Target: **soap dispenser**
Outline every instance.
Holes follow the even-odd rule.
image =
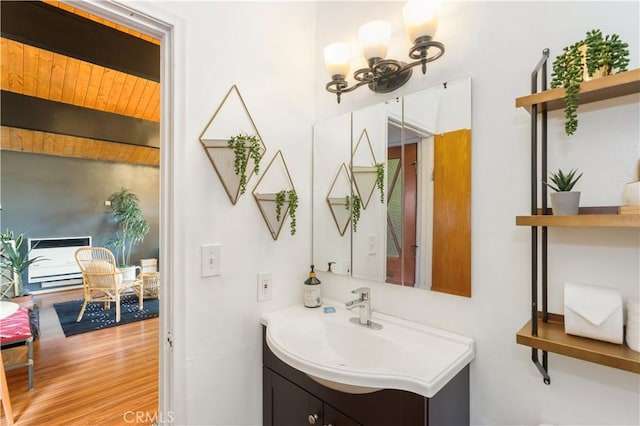
[[[311,265],[311,270],[310,270],[308,279],[304,281],[304,288],[303,301],[305,307],[313,308],[321,306],[321,282],[316,276],[314,269],[314,265]]]

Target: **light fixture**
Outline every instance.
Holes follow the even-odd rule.
[[[438,20],[435,11],[435,1],[408,1],[403,8],[403,14],[405,29],[413,45],[409,51],[408,56],[415,61],[407,63],[392,59],[385,59],[390,41],[391,27],[386,21],[373,21],[361,26],[358,33],[363,54],[368,63],[368,67],[359,69],[352,74],[357,83],[350,86],[346,79],[350,66],[350,49],[346,43],[334,43],[326,47],[324,51],[325,63],[328,71],[331,76],[331,81],[326,84],[326,90],[337,95],[337,102],[340,103],[342,93],[350,92],[363,85],[368,85],[369,89],[377,93],[386,93],[394,91],[404,85],[411,77],[413,67],[421,65],[422,73],[426,74],[426,64],[436,60],[444,54],[445,48],[443,43],[433,40],[438,24]]]

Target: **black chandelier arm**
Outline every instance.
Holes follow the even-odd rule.
[[[369,84],[369,81],[362,81],[355,84],[350,87],[347,82],[344,78],[339,79],[335,78],[325,84],[327,85],[325,87],[328,92],[333,93],[337,95],[337,103],[340,104],[341,94],[350,92],[365,84]]]
[[[445,47],[443,43],[433,40],[429,37],[423,37],[417,39],[414,45],[409,52],[409,57],[418,60],[407,65],[407,67],[413,67],[418,65],[422,65],[422,73],[426,74],[426,63],[434,61],[443,56],[445,52]],[[429,57],[428,52],[430,48],[436,49],[436,52]]]
[[[354,72],[353,77],[356,83],[350,86],[343,75],[334,75],[325,87],[328,92],[336,94],[338,103],[340,103],[341,94],[350,92],[365,84],[373,91],[377,93],[387,93],[396,90],[407,82],[411,76],[413,66],[421,66],[423,74],[426,74],[426,63],[437,60],[445,54],[445,47],[443,43],[433,40],[428,36],[417,38],[408,55],[414,62],[406,63],[392,59],[372,58],[368,60],[368,67],[362,68]]]

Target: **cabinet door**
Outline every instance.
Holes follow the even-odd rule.
[[[322,401],[316,398],[301,388],[287,380],[276,374],[271,373],[272,393],[271,403],[272,405],[272,423],[265,422],[265,424],[271,424],[275,426],[302,426],[310,424],[323,425],[323,405]]]
[[[355,421],[346,415],[328,404],[324,404],[324,421],[323,426],[362,426],[361,424]]]

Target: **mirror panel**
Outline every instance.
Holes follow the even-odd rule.
[[[352,128],[351,135],[354,145],[352,159],[352,173],[354,184],[354,190],[362,199],[361,213],[355,231],[352,225],[352,275],[355,277],[380,281],[384,280],[385,237],[383,225],[386,211],[385,202],[380,200],[380,192],[376,185],[377,170],[375,165],[379,163],[384,166],[386,155],[387,130],[385,125],[386,115],[384,104],[378,104],[352,113]]]
[[[349,116],[342,116],[316,124],[314,128],[314,200],[330,170],[335,178],[346,147],[352,147],[349,164],[353,193],[361,197],[363,201],[357,227],[350,226],[351,244],[346,243],[344,238],[333,246],[335,238],[328,237],[325,214],[316,206],[314,213],[314,262],[321,267],[324,261],[335,261],[337,267],[333,270],[361,278],[470,296],[471,96],[471,77],[465,77],[354,112]],[[383,173],[384,191],[380,193],[376,180],[378,172]],[[345,261],[335,260],[345,258],[347,246],[351,253],[349,266]],[[351,128],[346,140],[341,133],[346,128]],[[332,144],[342,139],[342,148]],[[338,231],[334,222],[332,231]],[[380,172],[375,164],[381,164]]]
[[[334,273],[351,274],[351,239],[348,225],[350,221],[350,210],[347,210],[345,197],[351,193],[350,183],[351,179],[348,169],[351,162],[351,114],[347,113],[314,124],[313,133],[313,250],[312,257],[316,270],[327,271],[331,261]]]

